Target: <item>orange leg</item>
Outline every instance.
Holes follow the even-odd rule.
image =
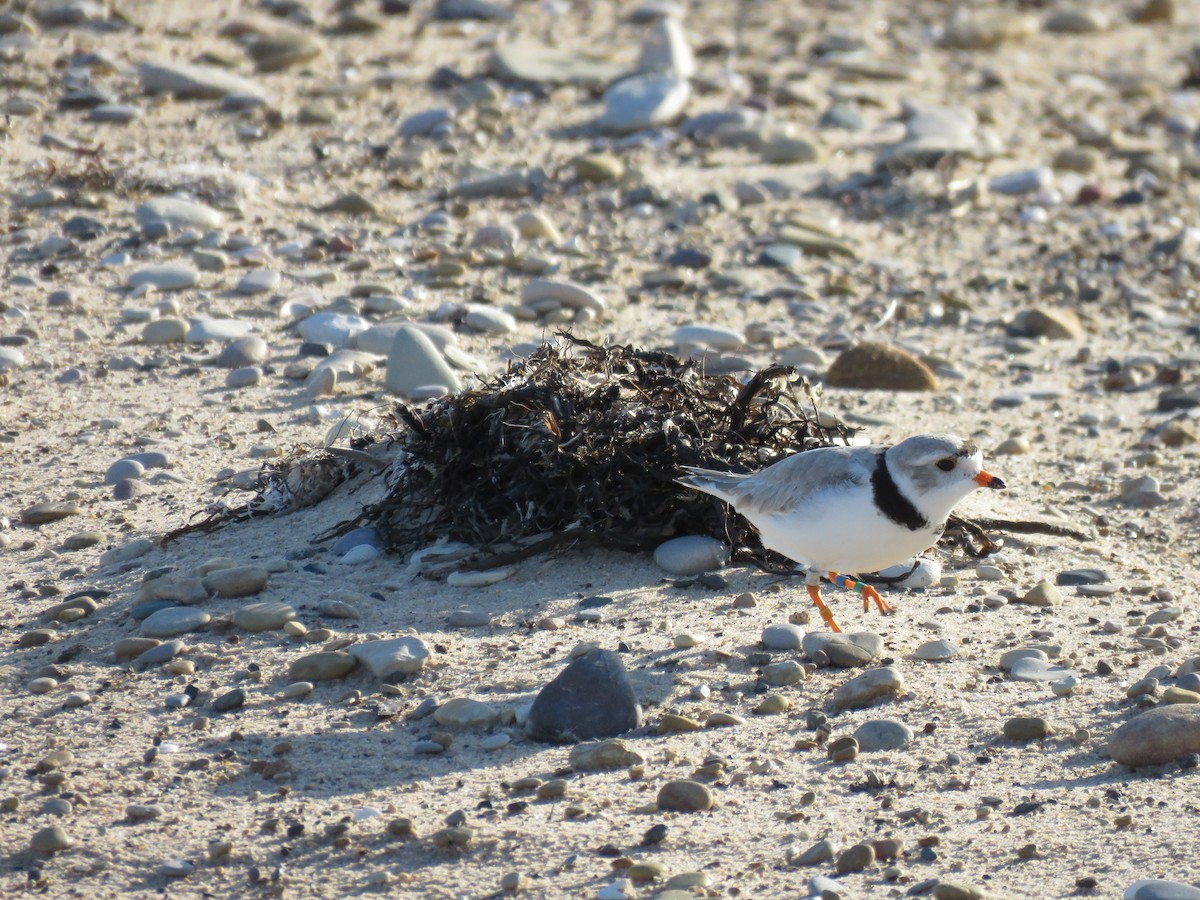
[[[871,600],[875,603],[881,614],[890,614],[894,612],[893,608],[878,592],[874,587],[854,580],[834,572],[829,572],[825,575],[831,582],[841,587],[860,593],[863,598],[864,612],[869,611]]]
[[[816,606],[823,620],[830,628],[834,632],[840,633],[842,631],[834,619],[831,611],[820,596],[819,589],[819,585],[808,584],[807,589],[811,599]]]

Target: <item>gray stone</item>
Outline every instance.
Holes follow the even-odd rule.
[[[689,82],[672,74],[645,74],[622,79],[604,93],[604,111],[595,124],[604,131],[613,134],[626,134],[659,125],[667,124],[679,118],[691,96],[691,88]]]
[[[195,286],[199,280],[199,272],[190,266],[165,264],[145,267],[130,274],[127,280],[127,286],[132,289],[148,285],[162,291],[181,290]]]
[[[236,282],[235,289],[238,293],[245,295],[254,295],[268,293],[276,289],[281,282],[282,278],[278,272],[268,269],[258,269],[247,273]]]
[[[497,43],[488,63],[493,74],[500,79],[555,85],[574,84],[592,87],[607,85],[627,71],[622,65],[571,50],[550,47],[528,41]]]
[[[296,611],[292,606],[281,601],[261,601],[244,606],[233,612],[232,621],[235,626],[246,631],[255,632],[272,631],[283,627],[285,623],[296,618]]]
[[[203,577],[202,584],[207,591],[223,598],[238,598],[257,594],[267,586],[269,579],[269,572],[260,566],[249,565],[247,566],[236,566],[212,571]]]
[[[1078,677],[1078,673],[1072,670],[1035,657],[1023,657],[1013,662],[1009,670],[1012,678],[1019,681],[1042,682],[1056,682],[1073,677]]]
[[[114,462],[106,471],[104,478],[104,485],[116,485],[119,481],[129,478],[139,478],[144,473],[145,469],[143,465],[135,460],[126,458]]]
[[[225,386],[231,389],[239,389],[255,385],[260,383],[264,374],[263,369],[257,366],[247,366],[230,371],[225,377]]]
[[[350,673],[357,665],[357,659],[349,653],[338,651],[322,651],[300,657],[289,666],[288,679],[293,682],[301,681],[318,682],[340,679]]]
[[[483,610],[459,609],[450,612],[447,616],[447,624],[451,627],[463,628],[482,627],[491,624],[492,619],[491,614]]]
[[[914,651],[914,656],[919,659],[929,661],[942,661],[951,659],[958,655],[958,650],[953,641],[942,639],[925,642]]]
[[[852,678],[835,691],[832,701],[833,708],[838,711],[865,707],[881,697],[894,696],[903,689],[904,681],[900,672],[895,666],[886,666],[869,670]]]
[[[603,297],[590,288],[570,282],[545,279],[533,279],[522,290],[521,299],[522,305],[531,307],[540,312],[556,307],[567,307],[571,309],[589,309],[599,314],[605,312],[606,304]]]
[[[184,340],[189,343],[203,343],[232,340],[245,336],[253,330],[251,323],[243,320],[231,318],[217,318],[205,316],[189,317],[189,328]]]
[[[668,540],[658,546],[654,554],[655,563],[669,574],[679,576],[691,576],[719,569],[728,562],[730,549],[727,545],[714,538],[704,535],[688,535]]]
[[[534,740],[556,743],[566,743],[592,739],[614,737],[636,728],[641,723],[641,710],[620,658],[612,651],[596,649],[574,659],[552,680],[541,689],[530,709],[526,727],[529,734]]]
[[[430,656],[430,650],[421,638],[413,636],[361,642],[350,647],[350,653],[373,673],[380,681],[388,682],[397,680],[401,677],[417,673],[422,670]]]
[[[68,849],[76,845],[76,841],[60,826],[49,826],[40,829],[34,833],[30,841],[30,848],[36,852],[43,853],[52,853]]]
[[[912,740],[914,736],[913,730],[903,722],[893,719],[880,719],[864,722],[852,735],[858,742],[860,751],[864,753],[879,751],[904,749]]]
[[[385,382],[388,390],[405,397],[415,389],[432,385],[443,385],[452,392],[462,391],[462,383],[426,334],[413,326],[403,326],[397,330],[389,350]]]
[[[146,323],[141,332],[141,339],[143,343],[150,345],[159,345],[178,342],[183,340],[188,328],[187,323],[180,319],[171,317]]]
[[[270,347],[264,339],[256,335],[248,335],[232,341],[223,348],[217,358],[216,364],[223,368],[233,369],[257,365],[265,361],[269,355]]]
[[[183,641],[178,639],[173,639],[159,644],[144,651],[135,658],[133,663],[136,668],[147,668],[164,664],[184,652],[187,648]]]
[[[764,683],[774,686],[783,686],[797,683],[804,680],[806,676],[806,670],[802,665],[794,660],[783,660],[766,665],[762,670],[761,677]]]
[[[219,228],[223,220],[221,213],[199,202],[177,197],[161,197],[140,204],[135,211],[135,221],[141,226],[157,222],[164,222],[179,228],[193,228],[207,230]]]
[[[262,87],[256,82],[215,66],[180,63],[143,63],[137,67],[142,90],[147,94],[170,93],[181,99],[220,99],[230,93],[242,94],[266,99]]]
[[[978,149],[976,130],[978,119],[972,110],[962,107],[946,107],[906,100],[903,104],[906,132],[899,143],[884,148],[876,158],[876,165],[883,168],[908,169],[933,166],[948,154],[973,155]]]
[[[578,771],[606,771],[640,765],[645,762],[645,758],[627,742],[621,739],[610,739],[600,741],[581,743],[571,748],[568,761],[572,768]]]
[[[768,626],[762,631],[760,639],[764,647],[770,650],[797,650],[802,648],[806,633],[802,627],[788,623]]]
[[[844,668],[863,666],[879,656],[883,649],[883,637],[871,632],[843,633],[817,632],[806,635],[803,642],[803,651],[811,658],[820,658],[819,653],[832,665]]]
[[[488,729],[499,721],[499,711],[491,705],[471,698],[452,698],[437,708],[433,715],[434,720],[444,727],[471,729]]]
[[[1200,751],[1200,706],[1192,704],[1172,704],[1151,709],[1138,715],[1121,725],[1109,739],[1108,750],[1114,761],[1132,767],[1158,765],[1180,759]]]
[[[1200,888],[1187,885],[1182,883],[1158,879],[1141,879],[1132,883],[1125,891],[1122,896],[1123,900],[1200,900]]]
[[[141,632],[144,637],[169,638],[193,631],[206,625],[211,619],[210,613],[190,607],[177,606],[159,610],[142,621]]]

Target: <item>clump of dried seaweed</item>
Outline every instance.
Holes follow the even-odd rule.
[[[484,386],[417,408],[398,403],[384,429],[397,457],[388,473],[388,495],[330,533],[356,525],[372,525],[381,532],[388,548],[401,553],[443,537],[485,548],[492,564],[502,555],[519,557],[566,544],[589,544],[628,549],[646,549],[677,533],[711,533],[741,546],[758,546],[752,531],[740,520],[729,520],[710,499],[680,487],[674,480],[686,464],[746,471],[757,469],[796,451],[829,444],[846,433],[820,427],[812,394],[789,367],[764,368],[744,384],[729,376],[706,376],[698,362],[624,346],[601,347],[563,334],[564,343],[544,345]],[[379,437],[363,440],[360,450]]]

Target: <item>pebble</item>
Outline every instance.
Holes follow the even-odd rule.
[[[135,657],[133,661],[135,668],[147,668],[164,664],[185,652],[187,648],[183,641],[176,639],[165,641],[147,649]]]
[[[190,266],[166,264],[145,267],[134,271],[127,279],[126,284],[131,290],[149,286],[161,291],[174,291],[194,287],[199,281],[199,272]]]
[[[43,853],[52,853],[68,849],[76,845],[76,841],[60,826],[49,826],[40,829],[33,834],[29,845],[33,851]]]
[[[854,731],[853,736],[858,743],[859,750],[864,753],[891,750],[901,750],[908,746],[914,736],[913,730],[907,724],[895,719],[877,719],[865,722]]]
[[[257,335],[250,335],[233,340],[228,343],[217,356],[216,365],[222,368],[234,369],[257,365],[265,361],[268,357],[270,349],[266,341]]]
[[[1123,900],[1200,900],[1200,888],[1177,882],[1160,879],[1139,879],[1131,884],[1122,895]]]
[[[492,618],[490,614],[483,610],[457,609],[448,614],[446,621],[450,627],[468,628],[473,627],[483,627],[491,624]]]
[[[1047,580],[1043,579],[1020,598],[1020,602],[1039,607],[1052,607],[1061,605],[1063,599],[1061,591]]]
[[[641,723],[641,710],[620,658],[616,653],[606,650],[593,650],[573,660],[555,678],[539,691],[529,712],[526,729],[532,739],[549,743],[572,743],[599,738],[614,737],[636,728]]]
[[[257,82],[237,75],[225,68],[198,64],[145,62],[138,66],[138,77],[142,90],[148,94],[169,93],[180,99],[220,99],[229,94],[241,94],[266,100],[263,89]]]
[[[530,307],[541,313],[553,308],[566,307],[575,310],[589,309],[598,314],[603,313],[607,307],[603,297],[590,288],[571,282],[542,279],[533,279],[523,287],[521,295],[522,305]]]
[[[904,683],[900,670],[893,666],[886,666],[869,670],[852,678],[836,689],[832,701],[833,708],[838,711],[866,707],[881,697],[894,696],[902,690]]]
[[[290,681],[310,681],[314,683],[339,679],[349,674],[357,665],[357,659],[349,653],[340,651],[322,651],[303,656],[293,661],[289,667],[287,676]]]
[[[202,578],[202,584],[205,590],[222,598],[232,599],[255,595],[263,590],[269,582],[270,574],[264,567],[253,565],[244,565],[218,569],[207,574]]]
[[[1108,746],[1109,755],[1118,763],[1132,767],[1157,765],[1181,759],[1195,753],[1200,753],[1200,706],[1189,704],[1171,704],[1153,708],[1134,717],[1120,726],[1110,738]]]
[[[714,799],[710,790],[699,782],[687,779],[680,779],[668,782],[660,788],[657,797],[657,808],[664,811],[687,812],[700,812],[710,810],[714,804]]]
[[[763,630],[760,639],[764,647],[770,650],[798,650],[802,648],[806,633],[799,625],[789,624],[769,625]]]
[[[871,844],[861,843],[850,847],[838,854],[835,865],[835,869],[838,875],[842,875],[861,871],[872,865],[875,861],[875,851]]]
[[[177,228],[194,228],[204,230],[219,228],[224,220],[221,213],[202,203],[179,197],[162,197],[150,200],[138,205],[134,214],[135,220],[139,226],[155,223],[164,222]]]
[[[264,375],[263,369],[256,366],[249,366],[232,370],[226,375],[225,386],[231,389],[239,389],[252,386],[260,383]]]
[[[1048,662],[1049,658],[1046,652],[1040,648],[1026,647],[1011,649],[1002,654],[998,662],[999,667],[1005,671],[1010,671],[1019,660],[1028,658]]]
[[[234,611],[232,621],[235,626],[245,631],[256,632],[272,631],[282,628],[285,623],[296,618],[296,610],[289,604],[279,601],[263,601],[245,605]]]
[[[817,842],[798,854],[790,855],[788,860],[791,865],[799,867],[822,865],[832,861],[838,852],[837,845],[826,838]]]
[[[34,695],[47,694],[55,690],[59,685],[59,681],[51,677],[40,677],[32,680],[27,684],[27,690]]]
[[[47,628],[36,628],[21,634],[17,642],[18,646],[24,648],[29,648],[42,646],[52,641],[55,637],[56,633],[53,629]]]
[[[159,610],[143,620],[140,631],[144,637],[169,638],[196,630],[209,623],[212,617],[205,611],[183,606],[175,606]]]
[[[181,319],[170,317],[147,322],[141,331],[141,339],[144,344],[151,345],[161,345],[180,342],[184,340],[188,328],[187,323]]]
[[[963,107],[947,107],[906,99],[903,104],[903,114],[905,121],[905,134],[900,141],[881,150],[875,161],[877,167],[894,170],[906,170],[933,166],[949,154],[973,155],[979,146],[976,131],[978,120],[974,112]]]
[[[571,767],[578,771],[605,771],[642,765],[645,761],[643,755],[635,750],[627,741],[620,739],[607,739],[607,740],[579,743],[571,749],[568,760]]]
[[[438,724],[448,728],[479,729],[487,729],[498,723],[500,716],[499,711],[490,704],[470,698],[459,697],[447,701],[434,710],[433,717]]]
[[[941,661],[951,659],[958,655],[958,649],[952,640],[940,639],[923,643],[913,652],[916,658],[928,661]]]
[[[429,337],[418,328],[406,325],[397,330],[388,352],[385,383],[390,392],[406,397],[417,389],[439,384],[454,394],[462,390],[462,383]]]
[[[691,96],[691,88],[688,81],[673,74],[645,74],[632,76],[618,81],[605,91],[603,98],[604,111],[595,124],[602,130],[611,134],[621,135],[672,122],[681,115]]]
[[[669,574],[679,576],[692,576],[722,568],[728,562],[730,549],[726,544],[714,538],[704,535],[689,535],[671,539],[661,544],[655,549],[654,556],[655,563]]]
[[[129,458],[125,458],[115,462],[109,466],[105,473],[104,480],[104,485],[115,485],[123,480],[140,478],[146,469],[140,462]]]
[[[224,693],[218,696],[211,701],[210,708],[213,712],[218,714],[232,711],[242,707],[246,701],[246,695],[245,691],[239,688]]]
[[[842,351],[826,372],[825,381],[829,386],[865,390],[910,391],[932,391],[938,388],[938,378],[924,362],[901,348],[874,342],[862,342]]]
[[[252,324],[246,321],[234,318],[215,318],[207,316],[195,316],[188,319],[189,327],[184,339],[188,343],[199,343],[222,342],[243,337],[253,330]]]
[[[818,632],[806,635],[803,640],[803,651],[814,661],[820,660],[820,664],[844,668],[863,667],[879,656],[883,649],[883,637],[872,632],[843,633]]]
[[[81,507],[74,501],[59,502],[47,501],[28,507],[20,512],[20,522],[25,525],[38,525],[51,523],[81,513]]]
[[[783,660],[778,662],[771,663],[762,668],[761,677],[764,683],[773,686],[782,686],[799,683],[808,676],[804,666],[794,660]]]
[[[430,656],[429,646],[420,638],[413,636],[359,642],[348,649],[352,656],[365,666],[382,682],[391,682],[409,675],[419,673],[424,667]]]
[[[1023,657],[1013,662],[1009,669],[1010,674],[1013,679],[1018,681],[1041,682],[1059,682],[1065,679],[1078,676],[1077,672],[1035,657]]]
[[[1053,730],[1045,718],[1020,716],[1011,718],[1004,723],[1002,731],[1006,739],[1017,742],[1026,742],[1041,739],[1051,734]]]

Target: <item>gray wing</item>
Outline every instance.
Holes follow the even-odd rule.
[[[796,509],[814,490],[868,483],[878,454],[884,447],[837,447],[823,448],[797,453],[751,475],[718,472],[688,467],[691,476],[680,480],[684,484],[718,497],[733,505],[743,515],[784,512]]]

